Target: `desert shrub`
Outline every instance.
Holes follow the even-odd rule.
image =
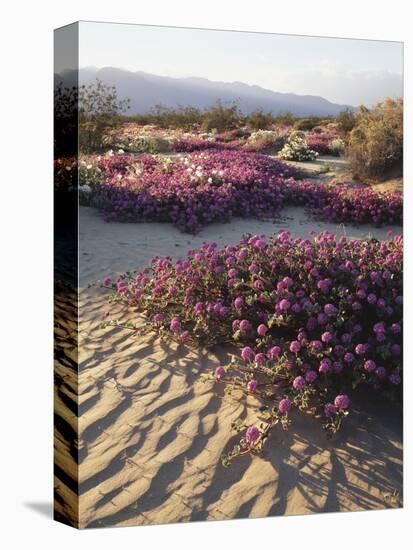
[[[273,117],[272,117],[271,113],[266,113],[261,110],[256,110],[246,117],[246,122],[247,126],[254,130],[265,130],[271,125]]]
[[[98,79],[93,83],[81,86],[79,92],[79,146],[81,151],[92,152],[104,148],[104,135],[108,128],[115,125],[117,114],[129,108],[129,99],[118,100],[115,86],[108,86]]]
[[[310,149],[320,154],[330,154],[330,146],[331,142],[335,137],[328,133],[321,133],[312,131],[307,133],[306,133],[304,138],[306,142]]]
[[[152,108],[149,114],[144,115],[145,124],[153,124],[162,128],[178,128],[187,130],[193,128],[198,127],[202,124],[203,118],[203,114],[201,110],[195,107],[186,106],[188,107],[179,106],[175,108],[167,107],[161,104],[159,104]]]
[[[273,123],[277,125],[290,127],[293,126],[297,119],[291,112],[285,112],[287,113],[282,113],[278,115],[273,116]]]
[[[279,158],[283,160],[306,161],[312,161],[316,159],[318,155],[318,153],[310,148],[305,140],[305,136],[303,132],[293,132],[290,136],[282,149],[279,154]]]
[[[338,138],[336,138],[331,141],[329,145],[329,153],[334,156],[340,156],[344,154],[345,150],[345,143],[342,139]]]
[[[214,139],[217,141],[227,143],[243,138],[247,138],[251,135],[251,131],[245,128],[237,128],[232,130],[228,130],[214,135]]]
[[[246,146],[246,150],[260,152],[268,150],[274,150],[275,152],[281,150],[285,144],[287,140],[287,135],[283,133],[276,130],[258,130],[253,132],[248,139]]]
[[[383,178],[390,169],[397,168],[401,170],[403,158],[403,99],[394,100],[388,99],[383,102],[379,103],[370,111],[365,108],[361,109],[357,117],[357,123],[351,131],[349,136],[347,152],[353,173],[358,178]]]
[[[353,129],[356,124],[357,120],[357,116],[355,112],[349,109],[346,109],[339,114],[336,119],[339,128],[345,135],[349,133]]]
[[[319,118],[305,118],[299,119],[294,122],[294,129],[300,131],[306,131],[311,130],[319,124],[320,120]]]
[[[236,128],[239,124],[242,116],[237,104],[235,104],[228,106],[224,106],[219,100],[215,105],[206,110],[203,117],[203,129],[208,132],[214,129],[219,132]]]
[[[225,393],[253,394],[258,398],[257,423],[247,426],[241,418],[233,423],[234,431],[243,433],[241,439],[231,452],[221,457],[225,466],[238,455],[261,450],[270,430],[278,425],[288,429],[291,413],[294,409],[317,418],[329,435],[335,434],[350,411],[353,394],[360,388],[401,402],[403,277],[402,272],[403,240],[398,236],[386,241],[338,239],[326,231],[310,239],[291,238],[286,230],[268,239],[261,235],[246,236],[237,244],[218,249],[216,243],[204,243],[200,249],[189,252],[187,259],[173,262],[170,258],[154,258],[150,266],[141,272],[130,272],[113,282],[106,276],[102,285],[111,291],[110,302],[119,304],[145,319],[136,325],[133,319],[125,326],[131,330],[153,330],[182,344],[231,345],[234,353],[230,361],[201,376],[203,380],[225,385]],[[102,324],[119,326],[118,322],[109,318]]]

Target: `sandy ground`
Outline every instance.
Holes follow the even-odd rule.
[[[106,224],[94,209],[81,207],[80,218],[80,366],[79,389],[71,372],[70,357],[57,368],[57,490],[58,510],[63,515],[76,516],[76,457],[79,461],[80,527],[160,523],[358,510],[380,509],[400,506],[402,501],[402,443],[400,411],[387,405],[384,416],[380,403],[370,403],[356,410],[338,437],[328,441],[316,420],[298,415],[288,433],[274,429],[262,456],[242,457],[227,470],[221,465],[220,456],[236,442],[230,428],[231,422],[240,416],[255,421],[254,397],[224,396],[220,388],[200,382],[198,374],[212,369],[224,360],[224,350],[192,349],[163,341],[153,335],[138,338],[131,332],[114,328],[99,329],[105,307],[104,291],[86,286],[106,275],[115,275],[128,269],[144,267],[154,254],[181,257],[204,241],[212,240],[220,244],[235,242],[246,232],[271,234],[281,228],[289,228],[293,235],[307,235],[309,231],[327,229],[343,234],[344,229],[308,221],[301,209],[293,208],[284,210],[285,219],[275,223],[241,219],[208,227],[197,237],[180,233],[169,224]],[[362,237],[369,233],[381,239],[387,231],[365,227],[345,229],[348,235]],[[78,430],[80,435],[78,445],[70,447],[65,440]],[[76,391],[79,395],[79,419],[76,415]],[[120,319],[127,314],[119,312]]]
[[[101,279],[106,275],[117,275],[129,269],[140,269],[146,267],[153,256],[172,256],[178,258],[186,258],[187,251],[196,248],[204,242],[215,242],[220,246],[235,243],[246,233],[271,235],[282,229],[288,229],[293,237],[301,236],[310,237],[310,232],[327,230],[339,236],[345,235],[349,237],[360,238],[372,236],[378,239],[385,239],[387,231],[392,230],[394,234],[401,234],[401,226],[387,226],[382,228],[366,225],[356,227],[309,220],[302,207],[288,207],[283,209],[279,221],[264,221],[235,218],[229,223],[215,223],[205,227],[201,233],[195,236],[183,233],[169,223],[104,223],[98,211],[93,208],[81,207],[79,228],[80,238],[80,286]]]

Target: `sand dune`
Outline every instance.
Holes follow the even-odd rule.
[[[285,219],[276,223],[239,220],[206,228],[201,235],[194,237],[180,233],[168,224],[105,224],[95,210],[81,207],[80,228],[80,372],[77,389],[69,347],[58,362],[56,383],[57,423],[57,489],[59,513],[67,518],[80,517],[79,527],[162,523],[198,520],[213,520],[274,515],[377,509],[402,505],[402,444],[400,411],[387,405],[384,415],[379,402],[358,407],[340,434],[328,442],[317,420],[298,414],[290,431],[273,430],[262,456],[243,456],[227,470],[221,465],[220,456],[236,441],[230,429],[231,422],[240,416],[253,422],[256,416],[253,397],[223,396],[222,389],[199,380],[199,374],[214,368],[226,357],[223,349],[195,349],[161,340],[154,334],[138,337],[132,331],[99,327],[106,304],[103,290],[86,285],[106,275],[114,275],[129,269],[143,267],[154,254],[181,257],[205,240],[213,240],[220,244],[235,242],[245,232],[270,234],[282,227],[289,227],[294,235],[305,235],[311,230],[331,229],[340,233],[342,229],[308,221],[300,209],[285,209]],[[371,232],[380,239],[387,231],[364,227],[347,230],[348,234],[359,237]],[[67,442],[79,423],[79,444],[71,447]],[[126,320],[126,313],[115,309],[114,315]],[[60,327],[62,338],[70,332],[70,327]],[[75,496],[78,490],[80,498],[78,511]]]

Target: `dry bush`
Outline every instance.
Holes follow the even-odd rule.
[[[389,171],[395,169],[402,170],[403,152],[403,100],[400,98],[395,100],[389,99],[377,104],[371,111],[362,106],[357,116],[357,122],[350,133],[347,153],[354,176],[363,179],[373,178],[384,179]]]

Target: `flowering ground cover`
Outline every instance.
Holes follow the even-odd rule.
[[[128,156],[126,161],[120,161],[118,174],[113,169],[117,160],[108,161],[101,157],[97,162],[98,168],[106,174],[95,185],[91,186],[92,203],[105,212],[106,220],[135,221],[169,221],[184,231],[197,233],[207,224],[216,221],[228,221],[233,216],[262,217],[272,217],[278,214],[284,202],[282,188],[286,180],[300,174],[299,170],[266,156],[230,151],[214,151],[206,153],[195,153],[172,160],[167,158],[147,156]]]
[[[260,451],[273,427],[278,425],[288,429],[293,411],[301,411],[317,418],[330,435],[336,432],[351,409],[353,394],[360,386],[390,399],[401,400],[402,360],[402,273],[403,239],[397,236],[381,242],[371,239],[362,241],[343,238],[337,239],[326,231],[309,239],[300,238],[292,239],[285,230],[267,240],[262,235],[244,237],[238,244],[220,249],[213,243],[204,243],[199,250],[190,251],[186,260],[173,261],[169,258],[154,258],[151,266],[138,273],[129,272],[115,281],[105,277],[102,285],[110,290],[110,302],[119,303],[147,320],[144,328],[186,344],[225,345],[237,350],[230,361],[210,373],[204,373],[203,378],[224,385],[227,393],[255,394],[260,404],[255,425],[246,425],[241,417],[232,426],[240,435],[240,440],[223,459],[224,465],[240,454]],[[104,325],[112,324],[109,310]],[[132,322],[125,326],[134,330],[139,328]]]
[[[207,132],[160,128],[153,125],[145,126],[133,123],[126,123],[107,130],[104,138],[104,143],[107,147],[132,152],[152,153],[167,152],[188,152],[214,149],[218,150],[233,149],[254,152],[280,151],[292,133],[296,133],[288,126],[273,125],[270,129],[253,131],[246,128],[235,129],[219,133],[214,131]],[[309,149],[320,154],[332,154],[337,155],[344,149],[344,143],[339,147],[339,135],[335,129],[319,128],[317,132],[311,131],[304,131],[300,132]]]
[[[228,221],[235,216],[266,219],[279,215],[283,207],[289,205],[303,205],[311,217],[332,222],[381,225],[402,223],[402,194],[395,192],[380,193],[364,186],[324,184],[298,179],[303,176],[300,170],[265,155],[236,151],[211,151],[195,152],[172,159],[163,156],[127,154],[116,154],[85,157],[79,163],[80,198],[81,204],[92,205],[103,211],[107,220],[133,222],[154,221],[171,222],[183,231],[197,233],[208,223]],[[57,168],[57,179],[67,177],[71,182],[71,172],[74,168],[73,159],[65,162],[59,161]]]

